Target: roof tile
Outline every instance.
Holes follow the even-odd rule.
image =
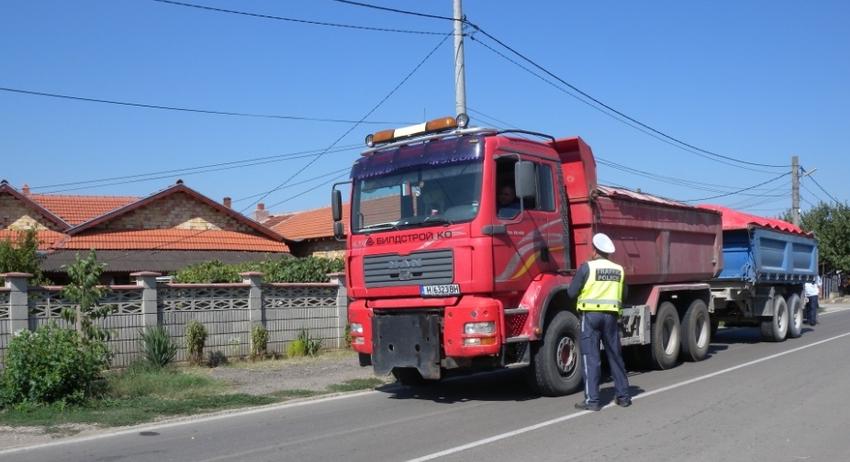
[[[127,205],[138,200],[138,197],[128,196],[96,196],[32,194],[27,197],[64,220],[71,225],[77,225],[116,209]]]
[[[149,230],[135,230],[108,232],[101,232],[71,236],[60,248],[72,250],[76,249],[81,250],[93,248],[105,250],[233,250],[261,252],[287,252],[288,248],[284,243],[273,241],[265,237],[232,231],[216,230],[153,229]]]

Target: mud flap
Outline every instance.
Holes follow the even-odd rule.
[[[372,362],[376,374],[385,375],[397,367],[407,367],[416,368],[425,379],[439,379],[441,375],[440,364],[441,347],[440,328],[440,315],[436,313],[410,313],[410,314],[376,315],[372,318],[373,345]]]

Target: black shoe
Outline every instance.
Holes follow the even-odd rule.
[[[577,409],[581,410],[592,411],[600,411],[602,406],[597,403],[598,404],[590,404],[583,402],[579,403],[576,403],[574,407]]]
[[[631,406],[632,402],[631,398],[617,398],[616,400],[616,404],[621,407],[627,407]]]

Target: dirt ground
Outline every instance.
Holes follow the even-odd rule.
[[[241,362],[208,370],[209,375],[214,378],[224,380],[233,387],[233,392],[260,395],[282,390],[300,390],[323,391],[330,385],[340,384],[350,380],[371,378],[375,377],[371,367],[359,367],[356,353],[349,351],[331,351],[313,358],[308,357],[292,359],[255,362]],[[392,380],[388,377],[383,377],[388,382]]]
[[[191,368],[192,372],[205,375],[222,380],[231,385],[230,393],[241,393],[261,395],[284,390],[309,390],[319,392],[327,391],[328,386],[343,383],[350,380],[371,378],[375,377],[371,367],[359,367],[356,353],[349,351],[328,351],[314,358],[309,357],[281,360],[271,360],[256,362],[235,362],[215,368]],[[86,424],[69,424],[47,430],[41,427],[18,427],[0,426],[0,449],[44,443],[63,437],[92,435],[105,430],[103,428]],[[378,377],[388,383],[392,381],[392,377]],[[116,430],[121,428],[111,427]]]

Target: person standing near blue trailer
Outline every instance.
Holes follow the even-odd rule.
[[[804,288],[805,294],[808,300],[806,311],[805,322],[811,326],[815,326],[817,323],[817,312],[819,308],[819,296],[822,285],[822,278],[818,275],[815,281],[805,283]]]

